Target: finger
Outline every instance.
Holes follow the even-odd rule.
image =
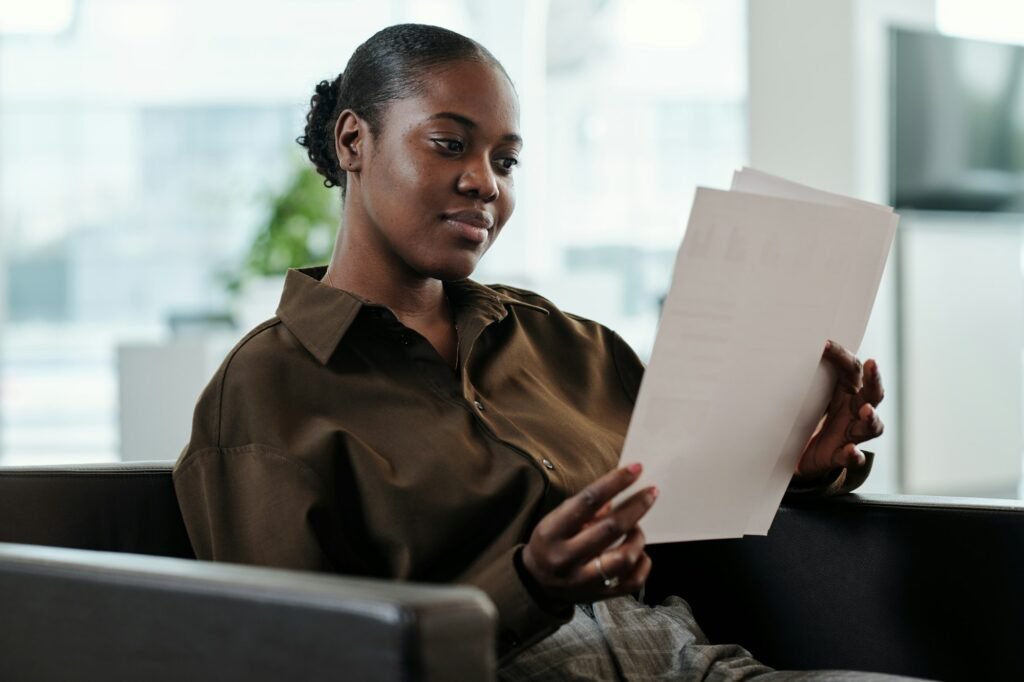
[[[643,552],[633,571],[633,572],[620,580],[619,591],[620,594],[627,594],[636,592],[642,588],[646,582],[652,566],[652,561],[649,555]]]
[[[869,359],[864,364],[864,384],[861,394],[862,398],[873,406],[877,407],[880,402],[884,399],[884,390],[880,374],[877,363],[874,359]]]
[[[617,576],[621,578],[630,575],[638,562],[643,555],[646,542],[645,536],[640,526],[636,525],[629,532],[621,544],[610,550],[605,551],[600,555],[605,572],[609,576]]]
[[[652,560],[648,554],[642,552],[630,572],[618,577],[618,583],[612,586],[605,585],[604,579],[598,574],[592,583],[603,593],[602,598],[633,593],[641,589],[647,581],[652,565]]]
[[[569,555],[577,557],[579,561],[583,561],[602,552],[625,535],[629,534],[644,515],[650,509],[657,497],[659,491],[654,487],[649,487],[635,493],[615,508],[604,518],[594,523],[566,542],[566,549]]]
[[[594,584],[604,587],[604,582],[609,579],[621,578],[630,575],[644,553],[645,537],[639,526],[635,526],[627,535],[623,543],[612,550],[599,553],[587,559],[580,567],[578,574],[579,582],[585,584]]]
[[[846,430],[846,436],[849,441],[853,443],[860,443],[880,436],[884,431],[884,424],[877,412],[870,404],[863,404],[858,411],[856,420],[851,422]]]
[[[643,469],[638,462],[628,466],[618,468],[604,475],[564,502],[547,516],[543,522],[545,535],[562,538],[574,537],[586,523],[595,517],[598,511],[616,495],[636,481]]]
[[[587,521],[583,524],[583,529],[588,527],[597,521],[607,516],[610,512],[612,508],[611,502],[609,501],[602,506],[594,515],[591,519]]]
[[[840,384],[852,392],[860,391],[863,381],[863,366],[859,359],[841,345],[833,341],[829,340],[826,344],[823,354],[823,358],[834,366],[838,370]]]
[[[863,465],[866,461],[866,456],[853,443],[849,443],[835,453],[832,462],[833,466],[855,468]]]

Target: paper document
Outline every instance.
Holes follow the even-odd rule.
[[[657,484],[662,494],[642,524],[649,543],[734,537],[767,533],[801,452],[825,409],[835,380],[819,365],[825,341],[831,338],[855,352],[862,339],[898,219],[891,209],[811,189],[748,168],[735,175],[731,192],[698,188],[663,310],[654,349],[643,380],[621,458],[644,463],[643,485]]]
[[[849,326],[837,326],[829,332],[829,338],[841,344],[853,353],[857,353],[865,331],[894,237],[899,217],[889,207],[815,189],[749,168],[744,168],[733,174],[732,191],[761,194],[831,205],[875,211],[883,215],[877,216],[878,224],[871,222],[870,229],[884,230],[876,245],[878,249],[876,275],[866,283],[875,282],[869,296],[862,296],[860,300],[863,310],[859,317],[851,310],[837,320],[850,321]],[[835,385],[835,377],[829,367],[821,362],[803,404],[771,477],[767,483],[761,506],[753,511],[747,533],[763,535],[767,533],[796,466],[799,455],[824,411]]]

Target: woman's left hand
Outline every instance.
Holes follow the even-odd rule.
[[[866,460],[865,455],[857,448],[858,444],[881,435],[884,426],[875,409],[885,396],[876,361],[868,360],[862,364],[854,355],[837,343],[829,341],[822,356],[837,370],[838,382],[822,423],[802,453],[797,469],[799,476],[815,478],[837,468],[862,466]]]

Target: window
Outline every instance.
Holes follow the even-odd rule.
[[[519,177],[520,208],[476,277],[534,288],[568,309],[617,328],[642,356],[650,352],[658,312],[695,184],[727,185],[731,170],[745,161],[745,3],[740,0],[532,0],[525,2],[295,0],[258,3],[224,0],[37,0],[31,3],[4,2],[0,41],[0,464],[117,460],[125,458],[174,459],[187,439],[192,403],[227,348],[256,320],[272,316],[279,290],[251,282],[240,297],[226,283],[236,277],[256,231],[266,221],[270,202],[305,163],[295,144],[315,82],[335,75],[359,41],[386,24],[415,21],[445,25],[478,39],[504,62],[520,91],[526,145]],[[225,331],[226,314],[242,321]]]

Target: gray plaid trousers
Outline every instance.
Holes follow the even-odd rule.
[[[733,682],[749,680],[765,682],[835,680],[853,682],[875,682],[910,679],[882,674],[841,671],[776,671],[755,660],[748,651],[737,645],[714,645],[709,643],[694,618],[688,604],[678,597],[670,597],[661,606],[652,607],[639,603],[630,595],[596,603],[577,606],[573,619],[550,636],[527,649],[499,670],[498,677],[503,682],[538,680],[576,680],[592,682],[628,682],[654,680]]]

